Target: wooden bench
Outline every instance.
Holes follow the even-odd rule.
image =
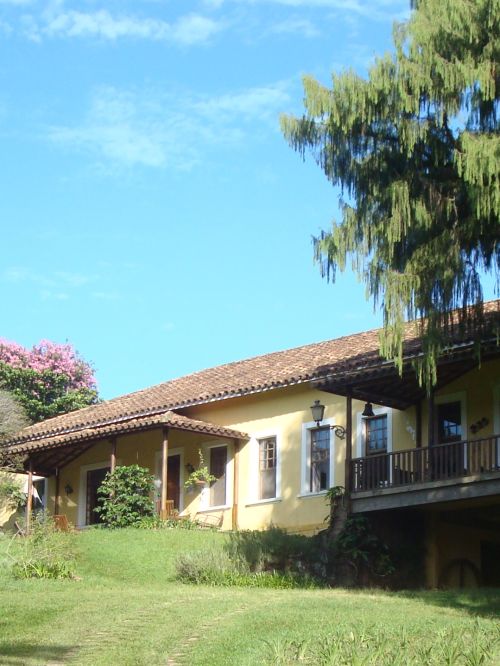
[[[223,521],[223,512],[199,512],[194,516],[194,521],[198,526],[202,527],[219,529],[222,525]]]
[[[53,519],[56,530],[66,532],[70,531],[70,527],[69,522],[65,514],[54,514]]]

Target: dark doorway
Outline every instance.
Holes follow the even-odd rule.
[[[180,508],[180,472],[181,468],[180,463],[180,455],[173,455],[168,457],[167,480],[167,499],[174,501],[174,508],[179,511]]]
[[[481,565],[482,581],[483,585],[490,587],[500,587],[500,542],[481,541]]]
[[[101,515],[94,510],[99,506],[100,502],[97,492],[103,481],[106,475],[111,469],[108,467],[87,471],[87,489],[86,512],[86,525],[98,524],[102,522]]]

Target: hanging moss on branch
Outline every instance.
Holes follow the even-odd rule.
[[[459,308],[458,322],[467,336],[480,333],[483,320],[481,274],[493,273],[499,291],[500,262],[499,229],[500,191],[500,143],[498,114],[500,95],[500,0],[419,0],[408,22],[394,25],[395,53],[377,59],[365,80],[351,71],[333,76],[331,89],[307,76],[304,80],[306,114],[301,118],[282,116],[282,131],[292,147],[303,155],[310,150],[329,181],[341,187],[341,221],[315,240],[315,254],[324,276],[332,279],[349,264],[366,285],[368,294],[382,307],[384,321],[380,352],[402,367],[402,348],[405,319],[418,319],[424,354],[419,370],[420,379],[429,389],[436,381],[436,359],[448,343],[452,327],[451,310]]]

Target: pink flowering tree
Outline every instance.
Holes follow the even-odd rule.
[[[57,344],[44,339],[31,349],[27,349],[16,343],[0,339],[0,388],[10,392],[24,408],[29,419],[33,422],[39,421],[95,403],[98,399],[96,382],[91,365],[82,359],[70,344]]]

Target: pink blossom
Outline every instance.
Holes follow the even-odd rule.
[[[43,339],[29,350],[16,343],[0,338],[0,361],[5,363],[15,368],[30,368],[40,373],[48,370],[58,374],[62,374],[69,378],[68,389],[88,388],[92,390],[96,389],[96,380],[93,373],[93,368],[81,358],[71,344],[59,344]]]

